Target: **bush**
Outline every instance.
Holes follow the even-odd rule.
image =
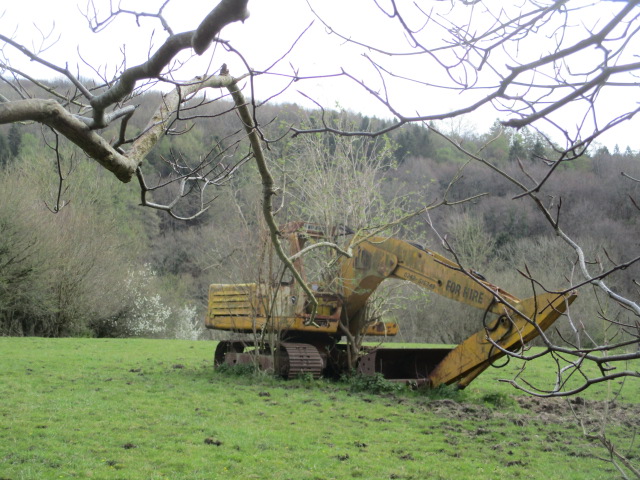
[[[231,364],[223,363],[216,367],[215,371],[221,374],[231,376],[254,376],[260,373],[258,366],[254,364]]]
[[[435,388],[425,386],[419,389],[421,395],[432,400],[446,399],[453,400],[459,402],[463,401],[466,397],[465,391],[459,388],[455,385],[441,385]]]
[[[394,393],[398,393],[406,389],[405,385],[399,383],[386,380],[381,373],[376,373],[372,375],[354,374],[342,377],[342,381],[348,384],[352,392],[364,392],[373,394]]]
[[[498,408],[502,408],[511,406],[516,404],[515,400],[512,397],[505,393],[489,393],[482,396],[481,400],[485,403],[493,406]]]
[[[118,203],[125,203],[126,197],[119,197],[111,177],[95,178],[95,172],[84,162],[76,166],[74,181],[66,192],[66,205],[56,215],[51,212],[51,203],[47,204],[51,167],[42,157],[29,158],[29,164],[18,162],[0,173],[0,224],[3,228],[0,243],[0,333],[11,335],[40,335],[44,336],[93,335],[92,325],[114,317],[121,311],[126,290],[122,284],[133,258],[137,258],[142,243],[139,230],[132,229],[130,220],[133,215]]]

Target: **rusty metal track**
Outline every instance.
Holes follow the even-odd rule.
[[[300,375],[311,374],[315,379],[320,378],[325,365],[323,360],[317,349],[313,345],[301,343],[282,343],[281,346],[284,350],[286,358],[282,359],[287,365],[286,372],[282,373],[289,379],[295,378]]]

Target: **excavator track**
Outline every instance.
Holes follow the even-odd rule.
[[[310,374],[316,379],[321,377],[326,364],[316,347],[310,344],[302,343],[282,343],[275,356],[268,353],[269,349],[267,345],[265,353],[258,353],[253,350],[254,342],[222,341],[217,346],[213,363],[217,366],[224,364],[232,365],[241,364],[248,365],[252,364],[258,366],[261,370],[274,372],[288,379],[296,378],[301,375]]]
[[[315,379],[320,378],[325,365],[323,360],[317,349],[313,345],[302,343],[282,343],[281,346],[280,356],[281,366],[279,370],[283,376],[289,379],[295,378],[301,375],[308,374],[312,375]]]

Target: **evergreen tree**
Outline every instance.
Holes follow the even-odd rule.
[[[398,146],[395,153],[396,160],[400,165],[408,156],[418,157],[431,158],[434,152],[430,137],[429,130],[421,126],[411,125],[413,126],[406,126],[398,133],[394,139]]]
[[[11,152],[7,141],[3,133],[0,131],[0,167],[4,168],[8,163],[11,156]]]
[[[611,155],[610,151],[609,151],[608,147],[607,147],[603,145],[598,148],[596,152],[596,157],[599,158],[606,157],[610,157]]]
[[[532,149],[531,156],[529,157],[533,160],[536,160],[544,157],[546,152],[545,151],[545,147],[543,143],[539,137],[537,137]]]
[[[508,158],[512,162],[516,161],[516,160],[525,158],[527,157],[526,150],[524,146],[520,135],[518,134],[513,136]]]
[[[11,125],[8,136],[8,146],[12,156],[16,158],[19,154],[22,140],[22,134],[15,123]]]

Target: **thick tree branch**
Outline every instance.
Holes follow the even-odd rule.
[[[50,126],[76,144],[89,156],[94,159],[124,182],[130,181],[140,163],[161,137],[168,119],[178,108],[183,98],[209,86],[218,88],[231,81],[231,77],[225,77],[223,83],[219,77],[198,78],[186,87],[178,87],[165,97],[164,101],[150,121],[145,133],[138,138],[126,156],[119,152],[93,130],[103,128],[119,118],[131,116],[135,107],[129,106],[106,114],[106,109],[120,101],[132,92],[138,80],[156,78],[180,51],[192,47],[192,40],[199,48],[201,54],[225,25],[240,20],[244,21],[248,16],[247,6],[248,0],[223,0],[210,13],[195,31],[171,35],[147,62],[125,70],[115,85],[100,95],[94,96],[66,69],[62,69],[42,59],[8,37],[0,35],[1,40],[19,50],[31,59],[67,76],[82,93],[88,98],[93,109],[93,118],[74,116],[54,100],[24,100],[1,102],[0,107],[0,124],[31,120]]]
[[[135,161],[116,151],[108,142],[95,132],[90,129],[86,124],[66,110],[54,100],[28,99],[0,103],[0,124],[12,123],[24,121],[34,121],[45,124],[53,128],[82,149],[86,154],[97,161],[105,168],[115,174],[117,178],[124,182],[130,181],[137,166]]]
[[[133,142],[131,149],[127,152],[127,156],[139,165],[164,134],[171,118],[184,100],[204,89],[209,88],[221,88],[228,87],[233,83],[241,80],[244,76],[239,77],[235,79],[228,75],[219,75],[206,78],[201,77],[197,77],[184,85],[178,86],[172,91],[164,96],[161,103],[147,124],[142,135]]]
[[[213,39],[223,27],[230,23],[248,18],[247,0],[222,0],[209,14],[196,30],[172,35],[164,43],[148,61],[140,65],[125,70],[114,87],[91,99],[91,105],[94,110],[94,124],[91,128],[103,128],[106,124],[104,113],[105,109],[121,100],[133,91],[137,81],[148,78],[157,78],[162,71],[181,50],[193,47],[197,54],[201,54],[207,49]]]
[[[249,12],[247,8],[248,0],[222,0],[207,16],[201,23],[194,33],[192,39],[192,45],[196,54],[201,55],[209,46],[221,29],[229,23],[240,21],[244,22],[249,16]]]

